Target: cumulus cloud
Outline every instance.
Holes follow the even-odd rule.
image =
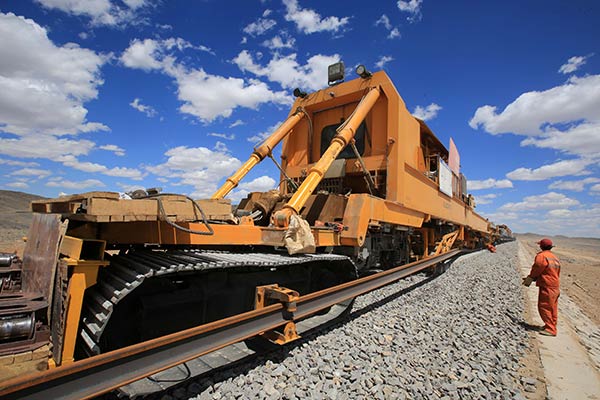
[[[39,166],[39,164],[35,162],[27,162],[16,160],[12,160],[4,159],[0,158],[0,165],[18,166],[23,167],[32,167]]]
[[[251,36],[257,36],[261,35],[265,33],[271,29],[276,26],[277,22],[275,20],[267,18],[260,18],[256,21],[251,23],[244,28],[243,32]]]
[[[568,59],[567,63],[563,64],[559,69],[558,72],[562,73],[563,74],[569,74],[574,72],[577,70],[586,63],[587,59],[591,56],[575,56]]]
[[[147,170],[155,175],[166,178],[172,181],[177,185],[188,185],[194,187],[192,195],[195,198],[208,198],[217,190],[217,182],[224,178],[229,176],[240,167],[241,162],[226,151],[212,150],[205,147],[195,147],[179,146],[169,150],[164,154],[167,158],[166,162],[153,166],[148,166]]]
[[[600,121],[600,116],[597,111],[600,107],[600,74],[583,77],[573,77],[565,84],[543,91],[525,92],[498,114],[496,106],[487,105],[478,108],[469,123],[473,129],[482,128],[487,132],[493,134],[511,133],[528,136],[536,136],[543,133],[542,127],[552,124],[574,122],[583,120],[594,121]]]
[[[275,125],[270,126],[267,130],[247,138],[247,142],[248,141],[252,143],[260,143],[270,136],[279,126],[279,124],[275,124]]]
[[[27,182],[23,181],[14,181],[16,182],[12,182],[5,184],[5,186],[18,189],[25,189],[29,188],[29,184]]]
[[[401,36],[399,29],[393,26],[389,18],[386,14],[384,14],[375,22],[375,26],[377,26],[382,25],[387,31],[388,29],[388,34],[387,38],[389,39],[393,39]]]
[[[157,111],[152,107],[148,105],[145,105],[141,103],[141,99],[137,98],[135,98],[129,105],[133,108],[144,114],[148,117],[153,117],[157,115]]]
[[[266,47],[273,51],[284,49],[290,49],[294,48],[296,42],[294,38],[284,34],[280,35],[277,35],[270,39],[263,41],[262,46]]]
[[[96,179],[89,179],[81,181],[73,181],[60,178],[60,179],[51,180],[45,184],[49,187],[54,187],[62,189],[78,190],[92,188],[98,188],[105,187],[104,183]]]
[[[138,18],[137,11],[149,5],[147,0],[121,0],[126,5],[123,8],[119,3],[108,0],[34,0],[46,9],[56,9],[75,16],[82,16],[90,18],[92,25],[117,26],[133,22]]]
[[[90,173],[100,173],[108,176],[129,178],[136,180],[140,180],[145,176],[142,172],[134,168],[118,167],[109,168],[101,164],[84,161],[81,161],[72,155],[68,155],[59,158],[57,161],[68,167],[78,170]]]
[[[547,189],[553,189],[566,190],[580,192],[584,190],[586,185],[594,183],[600,182],[600,178],[593,177],[589,177],[581,180],[571,181],[565,181],[559,180],[550,184]]]
[[[95,143],[89,140],[81,140],[63,139],[50,135],[30,135],[19,138],[0,138],[0,154],[15,156],[17,153],[19,157],[28,158],[45,158],[53,160],[65,155],[86,155],[95,147]]]
[[[410,0],[406,1],[402,0],[397,0],[397,6],[400,11],[408,13],[410,15],[406,18],[411,22],[415,22],[420,20],[422,16],[421,11],[422,0]]]
[[[540,148],[555,149],[567,154],[583,156],[597,156],[600,152],[600,135],[597,133],[600,132],[600,122],[584,122],[563,130],[551,127],[547,128],[543,133],[536,137],[529,137],[521,141],[521,146],[526,146],[530,145]]]
[[[495,188],[496,189],[507,188],[511,188],[514,186],[510,180],[506,179],[497,180],[493,178],[489,178],[485,180],[468,180],[467,186],[469,191],[474,190],[478,190]]]
[[[528,196],[520,202],[513,202],[502,205],[499,210],[503,211],[505,210],[515,212],[529,210],[533,211],[538,210],[544,210],[563,209],[581,204],[578,200],[570,198],[562,194],[554,192],[550,192],[545,194]]]
[[[86,120],[87,110],[84,103],[97,97],[99,87],[103,82],[100,73],[101,66],[107,61],[106,57],[72,43],[57,47],[48,37],[45,29],[32,20],[17,16],[11,13],[0,13],[0,35],[3,39],[0,43],[0,118],[0,131],[21,135],[29,135],[39,133],[58,135],[71,134],[93,130],[109,130],[106,126],[99,123],[91,123]]]
[[[116,155],[119,156],[124,156],[125,154],[125,150],[122,148],[116,145],[109,144],[107,145],[103,145],[99,146],[99,149],[112,152]]]
[[[42,178],[49,176],[52,173],[49,171],[44,169],[28,168],[24,168],[12,172],[8,175],[15,176],[32,176]]]
[[[298,30],[306,34],[310,34],[318,32],[328,31],[337,32],[349,22],[349,17],[344,17],[340,18],[335,16],[331,16],[323,18],[315,10],[303,8],[299,5],[297,0],[283,0],[286,10],[285,19],[290,22],[294,22]]]
[[[416,106],[413,112],[413,116],[422,120],[427,121],[435,118],[442,107],[435,103],[431,103],[431,104],[425,107],[420,106]]]
[[[310,57],[305,65],[300,65],[298,61],[295,53],[285,56],[275,54],[268,64],[264,66],[257,64],[254,60],[251,54],[247,51],[243,49],[232,61],[243,71],[247,71],[261,77],[267,77],[270,81],[279,83],[283,88],[294,88],[299,87],[305,90],[318,90],[327,84],[327,67],[332,64],[340,60],[340,56],[336,54],[329,56],[319,54]]]
[[[585,169],[593,161],[584,159],[575,159],[571,160],[564,160],[542,166],[534,169],[521,167],[514,170],[506,174],[507,178],[514,180],[535,181],[545,180],[556,177],[575,175],[585,175],[590,173]]]
[[[248,182],[241,182],[238,187],[226,197],[231,199],[233,203],[237,203],[244,198],[251,192],[263,192],[276,188],[277,183],[274,179],[268,176],[262,176]]]
[[[377,68],[381,69],[388,63],[394,60],[395,59],[391,56],[381,56],[377,62],[375,64]]]
[[[246,80],[239,78],[208,74],[204,69],[191,69],[178,62],[176,57],[172,50],[183,50],[187,48],[199,48],[184,40],[171,38],[159,41],[152,39],[134,40],[121,56],[121,60],[126,67],[141,69],[147,71],[158,70],[174,79],[177,84],[177,91],[178,99],[183,102],[180,108],[180,112],[194,116],[204,122],[210,122],[219,117],[229,117],[235,108],[240,107],[255,109],[263,103],[290,104],[292,100],[287,93],[281,91],[277,92],[271,91],[267,84],[257,80]],[[219,92],[219,96],[214,95]]]
[[[497,196],[498,195],[491,193],[493,194],[480,195],[476,197],[476,203],[479,205],[491,204],[493,201]]]

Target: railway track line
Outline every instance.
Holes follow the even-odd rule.
[[[452,250],[441,255],[404,265],[376,274],[300,297],[294,305],[278,303],[245,313],[99,355],[56,368],[42,373],[34,374],[5,382],[4,388],[0,389],[0,396],[4,399],[83,399],[97,396],[135,381],[257,335],[285,325],[291,322],[297,322],[335,305],[344,302],[425,269],[445,264],[464,253],[462,250]]]

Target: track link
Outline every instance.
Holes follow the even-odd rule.
[[[265,269],[306,264],[316,262],[350,262],[349,257],[332,254],[308,254],[291,256],[279,253],[238,253],[189,249],[166,251],[138,250],[112,257],[110,266],[106,267],[99,276],[97,284],[89,290],[83,305],[80,338],[81,349],[89,356],[99,354],[101,350],[99,342],[115,308],[126,296],[130,294],[147,279],[171,274],[192,273],[201,273],[214,270],[250,268],[255,269]]]

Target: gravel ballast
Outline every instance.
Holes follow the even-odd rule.
[[[528,332],[523,326],[523,306],[519,275],[516,241],[498,246],[497,254],[482,251],[459,258],[443,275],[431,279],[419,274],[357,298],[353,310],[343,323],[315,336],[311,336],[253,361],[190,383],[163,395],[163,399],[286,399],[322,398],[353,399],[358,398],[393,399],[467,398],[520,399],[535,386],[535,379],[519,375],[520,360],[528,345]]]

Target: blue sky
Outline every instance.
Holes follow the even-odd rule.
[[[362,2],[322,2],[303,0],[196,1],[100,0],[11,0],[0,3],[0,188],[50,196],[95,190],[126,191],[140,187],[162,187],[164,191],[206,197],[248,157],[253,146],[287,116],[295,86],[311,91],[326,87],[326,66],[342,59],[350,73],[361,62],[372,70],[386,69],[412,113],[424,119],[444,144],[453,138],[461,154],[461,167],[478,202],[478,212],[517,231],[600,237],[600,3],[592,1],[456,2],[422,0]],[[231,194],[234,201],[251,191],[273,189],[278,175],[270,160],[264,162]]]

